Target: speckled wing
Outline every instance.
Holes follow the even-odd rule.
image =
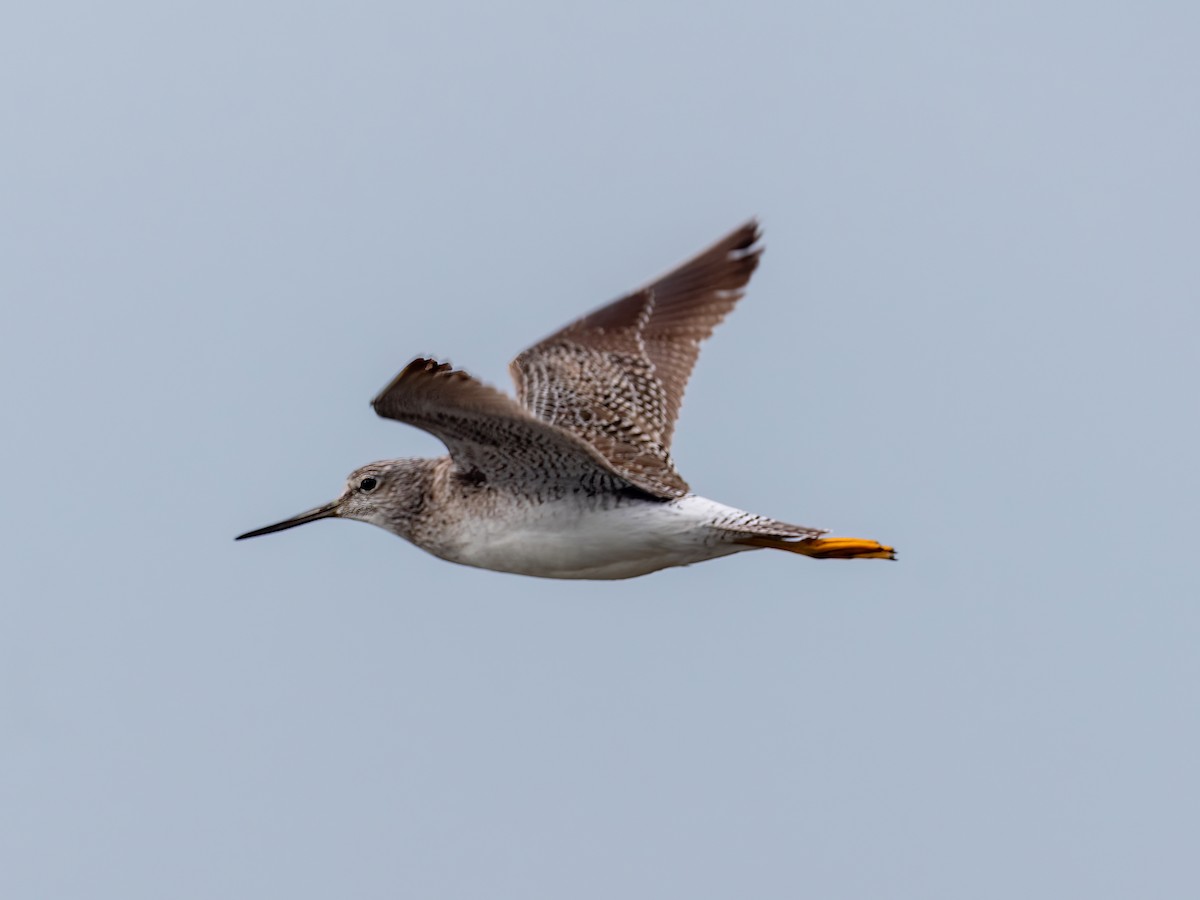
[[[455,464],[464,475],[482,478],[491,483],[518,483],[526,492],[563,481],[611,490],[638,483],[625,477],[592,447],[575,434],[538,419],[509,396],[444,363],[419,357],[412,362],[371,402],[374,409],[381,416],[410,424],[435,435],[446,445]]]
[[[578,435],[620,471],[633,475],[664,498],[686,495],[689,486],[675,469],[669,449],[686,386],[703,342],[740,299],[761,255],[759,226],[753,220],[655,282],[581,318],[521,353],[510,366],[521,403],[541,420]]]

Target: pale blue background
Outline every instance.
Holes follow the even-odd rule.
[[[0,896],[7,898],[1188,898],[1200,896],[1200,613],[1197,608],[1197,348],[1200,323],[1200,14],[1193,3],[633,3],[567,4],[206,3],[38,3],[9,8],[0,27],[3,566],[0,636]],[[761,552],[623,583],[555,583],[475,571],[434,560],[377,529],[332,522],[237,545],[232,536],[333,498],[349,470],[375,458],[440,452],[432,438],[373,416],[367,402],[413,354],[435,353],[507,387],[506,360],[536,338],[677,262],[753,214],[763,217],[768,251],[748,297],[702,355],[677,436],[678,464],[699,492],[761,513],[894,542],[902,562],[846,564]]]

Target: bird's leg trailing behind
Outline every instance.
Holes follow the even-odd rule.
[[[758,547],[783,550],[820,559],[896,559],[894,549],[872,540],[855,538],[811,538],[800,540],[787,540],[770,536],[752,535],[738,540],[737,543]]]

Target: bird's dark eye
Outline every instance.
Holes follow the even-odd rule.
[[[377,479],[373,477],[367,477],[361,480],[359,487],[362,492],[370,492],[376,488],[378,483]]]

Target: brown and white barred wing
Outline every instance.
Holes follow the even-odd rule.
[[[663,390],[654,375],[652,365],[642,356],[617,350],[602,350],[565,341],[539,347],[537,354],[523,354],[513,366],[519,366],[522,401],[536,418],[573,433],[590,445],[616,469],[653,494],[666,499],[683,496],[689,491],[686,483],[677,472],[656,423],[654,411],[664,406]]]
[[[616,466],[657,487],[660,497],[677,497],[686,494],[689,487],[675,469],[669,449],[682,399],[702,341],[735,305],[759,260],[758,227],[752,221],[647,287],[622,298],[574,322],[520,354],[510,366],[521,402],[537,417],[579,435]]]
[[[418,427],[438,437],[447,446],[455,466],[464,476],[483,479],[492,484],[513,483],[527,492],[535,491],[539,484],[547,485],[562,481],[595,484],[597,488],[619,488],[626,482],[594,449],[574,435],[538,419],[510,397],[445,364],[419,357],[407,366],[371,403],[379,415]]]

